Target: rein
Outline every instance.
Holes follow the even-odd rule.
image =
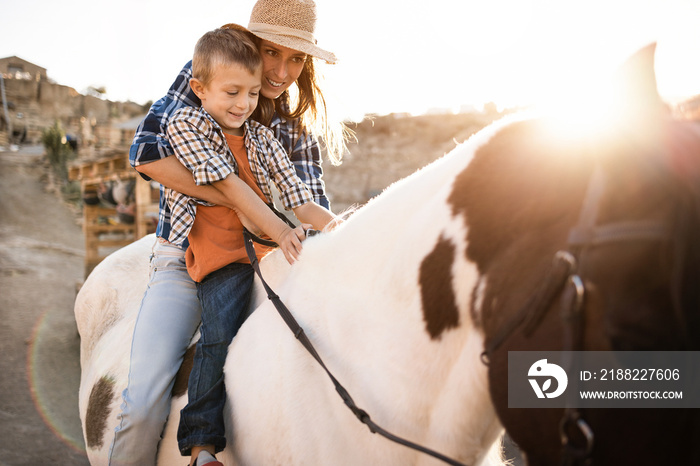
[[[660,241],[668,238],[670,232],[667,226],[661,223],[644,220],[614,222],[596,226],[600,203],[606,187],[606,177],[601,167],[597,166],[590,178],[577,224],[569,232],[567,250],[561,250],[556,253],[545,285],[541,288],[489,342],[481,356],[484,363],[488,364],[491,356],[521,325],[526,336],[530,335],[541,322],[554,299],[559,295],[561,301],[560,316],[564,324],[564,332],[562,338],[562,351],[570,353],[584,350],[585,283],[578,273],[578,263],[586,249],[608,243],[632,240],[645,240]],[[585,420],[580,410],[569,401],[564,409],[564,414],[558,427],[562,446],[562,466],[571,466],[590,463],[595,437],[593,431]],[[577,373],[579,363],[572,356],[563,361],[568,373]]]
[[[387,431],[372,421],[368,413],[357,406],[349,393],[329,370],[305,333],[292,314],[279,297],[271,288],[264,279],[261,273],[258,260],[253,245],[254,237],[256,242],[260,239],[244,228],[244,241],[248,257],[266,292],[268,297],[282,318],[296,338],[324,370],[334,385],[337,392],[346,405],[360,421],[368,427],[371,433],[377,433],[391,441],[431,456],[453,466],[467,466],[461,463],[435,451],[397,436]],[[320,232],[314,230],[307,230],[307,236],[312,236]],[[274,242],[263,240],[267,246],[277,246]]]

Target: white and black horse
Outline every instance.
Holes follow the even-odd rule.
[[[516,326],[502,339],[502,329],[547,279],[554,254],[567,246],[568,231],[576,224],[587,183],[595,166],[602,166],[609,178],[602,196],[599,219],[604,222],[652,219],[678,231],[672,241],[623,242],[585,255],[581,275],[592,297],[586,303],[585,348],[690,349],[694,343],[685,336],[698,334],[698,292],[687,287],[700,281],[698,246],[700,167],[698,134],[691,125],[669,119],[656,93],[650,59],[629,62],[651,85],[626,88],[637,112],[604,134],[592,134],[578,141],[560,139],[540,119],[512,118],[489,126],[444,157],[386,190],[335,230],[306,240],[300,260],[290,267],[277,252],[261,262],[265,278],[296,317],[328,367],[375,422],[395,434],[470,465],[501,465],[500,440],[504,425],[533,465],[560,462],[558,423],[562,413],[507,408],[506,351],[521,349],[560,349],[562,326],[556,319],[553,301],[544,303],[528,333]],[[226,465],[439,464],[435,459],[371,434],[343,404],[325,373],[297,341],[257,284],[256,308],[232,343],[226,365],[228,447],[220,458]],[[148,257],[153,238],[147,237],[105,259],[90,275],[77,298],[75,313],[82,340],[80,409],[91,464],[104,464],[126,377],[133,325],[147,281]],[[591,413],[589,423],[600,439],[591,453],[595,464],[629,464],[619,458],[635,458],[634,464],[663,464],[662,457],[698,462],[697,449],[674,447],[672,439],[698,438],[697,415],[677,412],[649,415],[630,411],[634,424],[627,426],[625,418],[611,410]],[[177,464],[180,460],[174,438],[181,407],[185,404],[184,375],[174,394],[170,419],[159,448],[159,464]],[[486,366],[481,357],[486,347],[491,362]],[[659,445],[648,440],[652,436],[663,439]],[[619,431],[631,428],[629,438]]]

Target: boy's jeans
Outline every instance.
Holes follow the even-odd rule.
[[[224,385],[223,369],[229,345],[246,318],[254,274],[251,264],[232,263],[208,275],[203,281],[197,284],[197,292],[202,308],[201,338],[197,344],[192,371],[190,375],[188,390],[189,404],[182,410],[178,434],[178,444],[182,455],[189,455],[193,446],[214,445],[217,452],[223,450],[226,444],[224,419],[223,414],[226,395]]]
[[[200,306],[194,281],[188,275],[185,264],[185,251],[173,245],[158,242],[155,246],[151,266],[151,275],[147,290],[142,301],[135,327],[131,351],[128,385],[124,391],[120,423],[115,430],[115,435],[110,451],[109,466],[151,466],[156,464],[157,449],[171,406],[170,400],[175,377],[181,365],[185,353],[200,322]]]

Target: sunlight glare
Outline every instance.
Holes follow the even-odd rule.
[[[585,76],[573,83],[568,83],[552,93],[551,98],[543,100],[537,107],[537,112],[542,114],[550,129],[559,139],[570,142],[579,141],[598,136],[613,133],[620,122],[632,117],[617,97],[611,76],[597,79],[590,76]]]

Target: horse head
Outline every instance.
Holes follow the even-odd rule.
[[[454,213],[463,217],[466,227],[468,260],[475,262],[480,275],[471,312],[484,330],[491,396],[502,424],[533,464],[559,464],[563,455],[562,442],[594,464],[689,464],[700,461],[697,450],[673,447],[697,437],[700,423],[696,410],[652,409],[587,409],[575,414],[585,419],[586,431],[559,428],[565,415],[562,409],[517,409],[508,407],[508,351],[698,351],[698,343],[690,337],[700,331],[700,246],[696,239],[700,233],[700,132],[694,123],[674,120],[657,93],[653,67],[654,45],[639,51],[621,67],[609,125],[598,132],[571,138],[554,131],[547,118],[523,119],[506,124],[476,151],[472,163],[458,176],[449,200]]]

